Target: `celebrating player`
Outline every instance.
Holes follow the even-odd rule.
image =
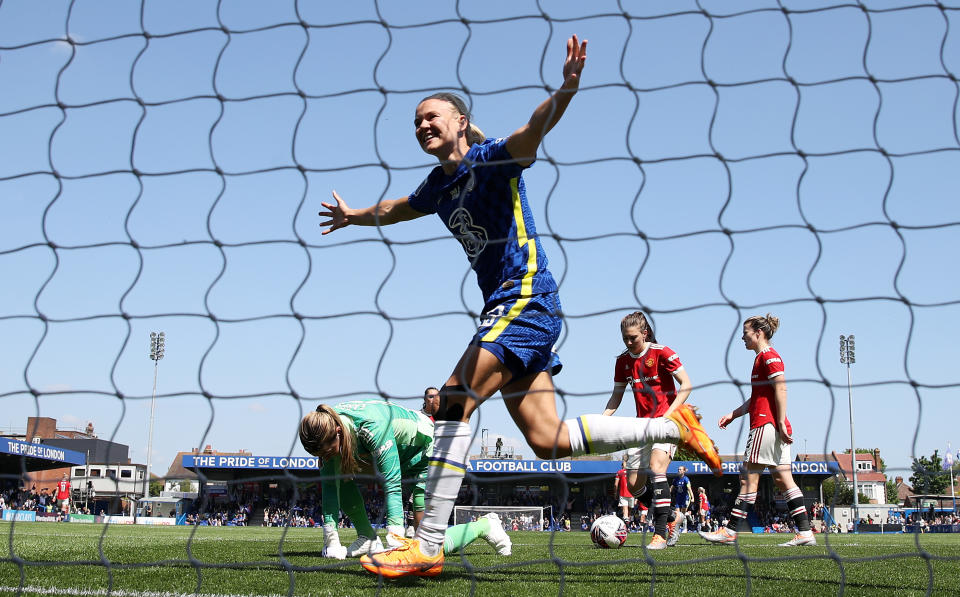
[[[779,319],[769,313],[765,316],[753,316],[744,321],[742,338],[746,348],[756,353],[751,376],[752,389],[750,399],[735,410],[722,416],[719,421],[719,427],[724,430],[730,422],[749,412],[750,429],[743,466],[747,469],[741,476],[740,492],[734,504],[728,524],[714,533],[700,531],[702,538],[714,543],[732,543],[736,541],[738,522],[746,519],[755,505],[760,474],[767,467],[787,500],[787,507],[799,531],[793,539],[780,545],[785,546],[816,545],[816,540],[811,529],[801,489],[797,486],[792,477],[790,447],[793,442],[791,426],[787,417],[787,392],[784,376],[784,367],[781,357],[769,342],[779,326]]]
[[[340,559],[383,551],[383,546],[370,523],[356,483],[352,478],[363,465],[375,467],[375,472],[382,477],[386,509],[387,543],[391,546],[401,546],[404,534],[401,479],[417,479],[412,491],[414,516],[417,524],[422,517],[424,506],[424,482],[433,439],[433,423],[421,413],[384,401],[373,400],[346,402],[333,407],[322,404],[314,411],[304,416],[299,427],[300,440],[307,452],[322,459],[321,474],[324,543],[323,556]],[[478,538],[484,538],[501,555],[511,555],[511,542],[497,514],[491,513],[477,521],[452,527],[447,532],[443,548],[446,553],[457,552]],[[356,541],[346,548],[341,545],[336,524],[341,510],[349,517],[358,533]]]
[[[626,315],[620,322],[621,335],[626,348],[616,359],[613,391],[603,412],[604,416],[612,416],[620,406],[627,384],[632,387],[638,418],[650,418],[670,415],[683,405],[691,393],[691,381],[677,354],[670,348],[657,343],[654,333],[645,315],[638,311]],[[667,481],[666,472],[675,450],[675,443],[661,442],[628,450],[626,464],[628,485],[633,496],[641,496],[646,489],[648,470],[653,473],[653,489],[652,504],[654,520],[654,535],[646,548],[658,550],[676,544],[679,537],[679,528],[676,523],[676,514],[671,507],[670,486]],[[676,391],[675,380],[681,387]]]
[[[719,457],[690,408],[676,410],[670,419],[631,419],[586,415],[564,423],[557,414],[552,376],[561,366],[553,349],[562,327],[556,282],[547,267],[547,260],[528,205],[522,171],[533,163],[542,138],[557,124],[579,86],[587,45],[574,36],[567,40],[562,86],[535,109],[529,120],[507,138],[487,139],[474,123],[463,99],[452,93],[437,93],[422,100],[415,109],[415,135],[422,150],[441,162],[411,196],[383,201],[363,209],[352,209],[334,192],[335,203],[324,203],[324,235],[349,225],[384,226],[436,213],[462,246],[475,273],[485,302],[479,328],[440,392],[440,404],[435,416],[434,446],[426,484],[426,511],[415,538],[396,549],[360,559],[366,570],[390,577],[411,575],[434,576],[442,572],[444,532],[465,473],[465,462],[471,438],[468,420],[479,404],[498,391],[535,455],[542,458],[610,452],[655,441],[685,441],[707,461],[719,467]]]

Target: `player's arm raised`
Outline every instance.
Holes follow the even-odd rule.
[[[604,416],[612,416],[620,406],[626,386],[626,384],[616,383],[605,409],[602,414]]]
[[[319,215],[330,219],[321,222],[320,226],[330,226],[321,233],[324,235],[349,225],[372,226],[378,225],[382,226],[410,220],[426,215],[412,208],[409,204],[407,197],[389,200],[384,200],[365,208],[359,209],[351,209],[335,190],[331,192],[336,203],[321,202],[326,211],[320,211]]]
[[[529,121],[509,136],[506,142],[506,148],[522,167],[531,164],[536,158],[537,151],[543,138],[559,121],[579,87],[581,73],[585,64],[587,40],[580,42],[576,34],[567,40],[566,58],[563,69],[564,81],[560,88],[536,108]]]

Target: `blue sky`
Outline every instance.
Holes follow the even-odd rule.
[[[853,370],[857,447],[879,448],[891,470],[954,442],[958,376],[952,339],[960,330],[960,286],[950,264],[960,252],[958,85],[960,47],[958,3],[863,2],[862,6],[818,2],[741,2],[731,14],[727,3],[644,2],[483,2],[429,2],[275,3],[191,1],[6,1],[0,7],[0,292],[0,428],[23,429],[27,415],[51,416],[69,428],[93,421],[99,436],[129,444],[134,461],[145,462],[153,363],[148,359],[150,331],[165,330],[168,350],[160,364],[153,469],[162,473],[177,451],[202,446],[274,455],[302,453],[294,434],[301,412],[319,403],[385,395],[418,408],[423,387],[443,383],[474,330],[481,299],[460,247],[432,216],[384,229],[350,227],[321,239],[317,213],[334,188],[355,208],[412,192],[434,164],[416,145],[411,124],[416,101],[437,90],[468,89],[476,123],[490,136],[505,136],[521,125],[560,77],[565,39],[573,32],[590,41],[581,90],[524,178],[560,291],[566,317],[557,407],[565,417],[603,411],[611,386],[622,315],[641,307],[652,315],[658,339],[678,351],[695,385],[693,397],[723,453],[743,449],[743,429],[716,430],[714,421],[740,403],[753,358],[737,340],[744,317],[772,310],[783,322],[773,344],[785,358],[797,451],[839,451],[850,446],[845,368],[838,362],[838,335],[855,333],[858,358]],[[530,455],[497,396],[475,415],[474,424]],[[627,399],[618,414],[633,415]]]

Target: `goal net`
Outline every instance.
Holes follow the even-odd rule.
[[[414,112],[421,98],[446,90],[464,95],[477,125],[492,139],[516,132],[561,82],[566,38],[575,33],[590,43],[579,90],[523,175],[527,197],[563,305],[555,404],[562,420],[602,411],[611,393],[613,360],[624,349],[619,322],[635,309],[648,314],[658,341],[677,351],[693,384],[691,398],[722,454],[742,453],[748,431],[739,419],[721,431],[715,423],[749,396],[752,355],[739,340],[746,317],[771,312],[783,322],[772,342],[785,362],[794,452],[822,461],[851,447],[855,419],[857,450],[880,448],[875,467],[858,479],[871,499],[883,500],[884,480],[911,479],[911,460],[943,448],[955,429],[960,370],[954,363],[960,328],[960,279],[949,266],[960,252],[960,0],[692,0],[498,1],[0,0],[0,423],[32,451],[25,421],[55,419],[65,431],[96,423],[96,436],[131,448],[124,461],[147,463],[148,422],[155,419],[149,472],[164,475],[178,452],[204,459],[207,448],[265,462],[303,458],[296,424],[319,404],[384,398],[419,410],[424,388],[444,384],[476,329],[484,305],[463,249],[434,215],[387,226],[351,226],[323,236],[319,216],[334,189],[352,209],[411,195],[438,164],[413,135]],[[0,522],[9,547],[0,558],[0,593],[25,593],[17,583],[88,595],[104,591],[311,594],[330,593],[328,568],[358,565],[321,558],[315,534],[265,535],[281,545],[211,553],[184,540],[161,547],[115,524],[90,544],[32,540],[32,527]],[[830,593],[900,588],[871,577],[887,558],[924,569],[897,577],[914,594],[956,592],[937,584],[956,554],[922,536],[906,547],[844,550],[832,533],[809,558],[758,550],[671,550],[667,567],[638,549],[595,555],[628,559],[653,582],[683,580],[669,566],[729,558],[687,577],[729,583],[831,579]],[[307,495],[289,466],[243,469],[211,501],[224,516],[273,517],[315,521],[318,478]],[[535,494],[557,516],[616,511],[609,479],[594,493],[558,468],[530,470],[530,453],[481,473],[475,483],[516,484],[519,476],[550,474],[551,491]],[[7,452],[0,472],[6,517],[49,520],[22,479],[28,457]],[[499,394],[483,404],[470,418],[475,433],[492,430],[523,450],[524,442]],[[559,594],[573,574],[595,575],[571,550],[551,557]],[[510,567],[518,579],[541,566],[547,550],[515,552]],[[852,369],[840,366],[838,336],[856,337],[859,354]],[[501,515],[543,527],[550,510],[511,508]],[[728,513],[739,488],[733,474],[710,503]],[[166,356],[158,365],[147,357],[150,331],[166,332]],[[452,592],[474,592],[477,569],[463,569]],[[260,584],[261,564],[268,559],[280,569],[280,581]],[[811,483],[802,492],[829,508],[834,498]],[[484,239],[469,218],[459,218],[464,240]],[[364,480],[368,510],[382,523],[384,499],[374,502]],[[499,510],[480,506],[456,511],[463,519]],[[792,587],[766,585],[757,594],[789,593]],[[495,503],[510,492],[477,492]],[[629,393],[617,414],[632,417]],[[936,498],[949,483],[922,492]]]
[[[539,531],[548,530],[552,520],[552,506],[454,506],[454,524],[462,524],[475,521],[490,513],[498,514],[506,530],[533,531]]]

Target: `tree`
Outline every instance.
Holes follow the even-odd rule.
[[[929,459],[925,457],[914,458],[911,467],[913,474],[910,478],[914,493],[920,495],[940,495],[946,493],[950,485],[949,473],[943,470],[943,462],[936,449]]]
[[[896,481],[888,480],[885,485],[886,503],[891,504],[899,504],[899,496],[897,488]]]
[[[700,457],[691,450],[684,445],[680,445],[678,444],[673,460],[680,461],[699,461]]]
[[[161,480],[151,480],[149,486],[149,490],[150,496],[159,496],[163,490],[164,484]]]
[[[831,506],[849,506],[853,504],[853,493],[852,486],[842,481],[838,482],[836,477],[824,481],[822,487],[825,505]],[[858,503],[862,505],[870,503],[870,498],[861,493],[858,496]]]

